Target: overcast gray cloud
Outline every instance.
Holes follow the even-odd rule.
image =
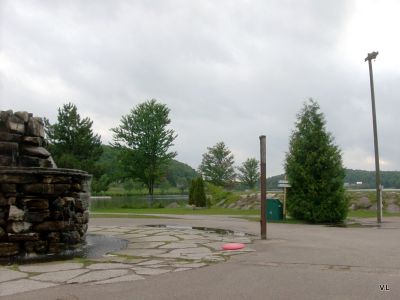
[[[399,145],[396,130],[399,126],[400,61],[397,57],[400,49],[396,31],[400,26],[396,13],[400,8],[400,4],[395,1],[354,0],[330,1],[307,0],[299,1],[111,1],[14,1],[0,0],[0,109],[26,110],[55,121],[58,107],[69,101],[76,104],[81,114],[93,120],[95,129],[106,144],[112,140],[110,128],[117,126],[122,115],[127,114],[132,107],[147,99],[156,98],[171,108],[172,128],[179,134],[174,147],[178,152],[178,159],[197,168],[205,149],[223,140],[234,153],[238,164],[250,157],[259,157],[259,134],[267,135],[268,175],[280,174],[297,113],[306,99],[312,97],[319,102],[327,120],[327,125],[343,152],[345,166],[351,168],[374,169],[368,66],[363,60],[368,52],[379,50],[380,54],[374,64],[381,158],[383,170],[400,170]]]

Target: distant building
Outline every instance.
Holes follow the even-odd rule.
[[[360,181],[359,181],[355,183],[357,184],[355,185],[362,185],[364,183]]]

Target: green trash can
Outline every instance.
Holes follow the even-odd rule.
[[[267,209],[266,213],[266,217],[267,221],[276,221],[283,220],[283,206],[280,200],[276,198],[268,198],[266,201],[266,209]]]

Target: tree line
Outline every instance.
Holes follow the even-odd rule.
[[[153,196],[155,184],[166,178],[178,186],[184,187],[191,175],[190,202],[204,207],[204,182],[228,188],[241,184],[251,189],[256,186],[260,177],[258,161],[254,158],[249,158],[238,167],[235,167],[234,156],[225,143],[221,141],[212,146],[203,154],[201,163],[198,169],[198,180],[195,174],[186,174],[179,176],[167,170],[171,164],[185,173],[174,159],[178,153],[171,150],[177,135],[170,127],[169,108],[153,99],[134,106],[128,114],[122,117],[118,126],[111,129],[113,133],[113,140],[109,147],[101,145],[100,136],[92,132],[92,121],[88,118],[81,118],[75,105],[68,103],[59,109],[57,123],[53,124],[46,120],[46,131],[49,142],[49,147],[59,167],[83,169],[93,174],[93,190],[105,189],[111,181],[128,179],[139,181],[147,187],[149,195]],[[332,134],[326,130],[326,121],[316,100],[309,99],[304,104],[298,115],[290,139],[284,165],[286,174],[291,186],[288,192],[287,206],[288,212],[292,217],[314,223],[330,223],[341,222],[347,217],[348,203],[344,193],[344,185],[346,174],[343,164],[341,151],[335,143]],[[114,163],[109,166],[99,163],[99,159],[104,154],[115,157]]]
[[[113,134],[113,141],[108,145],[102,145],[100,135],[93,132],[93,122],[89,117],[82,118],[78,112],[77,106],[69,102],[58,109],[57,122],[51,124],[49,120],[45,118],[45,126],[49,149],[58,167],[84,170],[93,175],[92,184],[92,190],[96,192],[105,191],[112,182],[120,182],[128,188],[138,184],[146,186],[149,195],[154,195],[154,186],[167,183],[184,191],[190,187],[193,178],[201,176],[213,184],[228,187],[233,187],[237,178],[248,188],[254,188],[259,178],[257,159],[249,158],[240,167],[235,167],[233,155],[223,142],[218,143],[214,146],[208,148],[208,152],[203,155],[203,160],[197,172],[189,166],[175,160],[177,153],[170,150],[177,136],[174,130],[170,128],[169,107],[152,99],[139,104],[131,109],[127,115],[122,116],[118,126],[110,129]]]

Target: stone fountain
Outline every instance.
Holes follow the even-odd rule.
[[[50,154],[46,149],[43,120],[26,112],[16,112],[10,111],[0,111],[0,260],[9,259],[15,257],[34,257],[38,255],[58,253],[65,250],[79,247],[84,241],[88,225],[89,216],[90,182],[91,176],[83,171],[57,168]]]

